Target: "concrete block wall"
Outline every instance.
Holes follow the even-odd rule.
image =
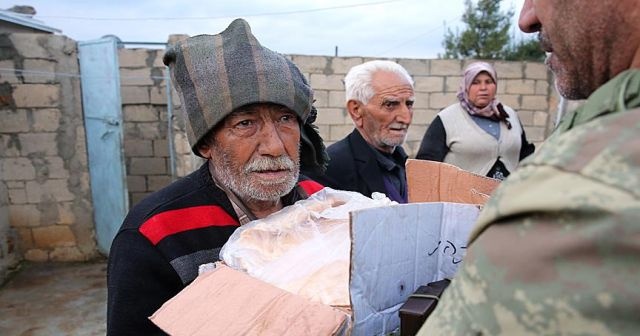
[[[123,139],[130,206],[136,204],[144,197],[170,183],[172,179],[168,134],[168,119],[166,85],[166,71],[162,59],[165,49],[154,49],[139,48],[135,49],[119,49],[118,53],[120,73],[123,125]]]
[[[97,256],[86,149],[85,133],[81,103],[80,84],[76,42],[63,36],[44,34],[1,34],[0,39],[0,136],[0,194],[6,190],[10,231],[0,225],[0,268],[7,263],[7,251],[19,245],[21,257],[31,261],[83,261]]]

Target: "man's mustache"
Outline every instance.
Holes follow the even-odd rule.
[[[288,155],[283,155],[278,157],[260,157],[253,159],[250,163],[246,164],[243,170],[244,173],[249,173],[259,171],[267,171],[290,170],[295,170],[295,163]]]

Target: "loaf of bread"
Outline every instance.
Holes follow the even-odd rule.
[[[222,249],[221,256],[226,264],[245,273],[293,293],[300,294],[311,300],[329,305],[346,307],[350,306],[349,291],[350,251],[349,213],[354,210],[385,205],[396,204],[387,198],[375,200],[354,192],[340,191],[326,188],[307,199],[300,201],[265,218],[253,221],[236,230]]]

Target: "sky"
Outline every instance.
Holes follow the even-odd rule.
[[[200,34],[215,34],[221,32],[235,18],[242,17],[249,22],[253,33],[264,46],[284,54],[321,55],[338,56],[358,56],[388,58],[434,58],[443,53],[442,40],[447,28],[455,29],[462,27],[461,17],[464,11],[464,0],[308,0],[304,1],[282,0],[216,0],[210,1],[170,0],[18,0],[2,0],[1,8],[6,9],[16,5],[29,5],[35,7],[37,13],[35,18],[50,26],[62,30],[62,34],[78,41],[92,40],[107,35],[114,35],[124,42],[166,42],[170,34],[186,34],[192,36]],[[502,0],[502,11],[511,9],[515,12],[512,31],[513,36],[519,39],[525,36],[518,31],[515,23],[523,0]]]

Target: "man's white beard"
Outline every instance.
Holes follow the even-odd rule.
[[[243,166],[239,168],[234,159],[226,152],[221,150],[214,146],[212,158],[212,168],[215,176],[218,181],[233,192],[243,201],[253,200],[266,201],[276,201],[290,192],[296,185],[299,175],[299,162],[295,162],[287,155],[274,158],[265,156],[253,159]],[[252,172],[263,170],[287,170],[291,172],[283,179],[272,181],[263,181],[252,176]]]

